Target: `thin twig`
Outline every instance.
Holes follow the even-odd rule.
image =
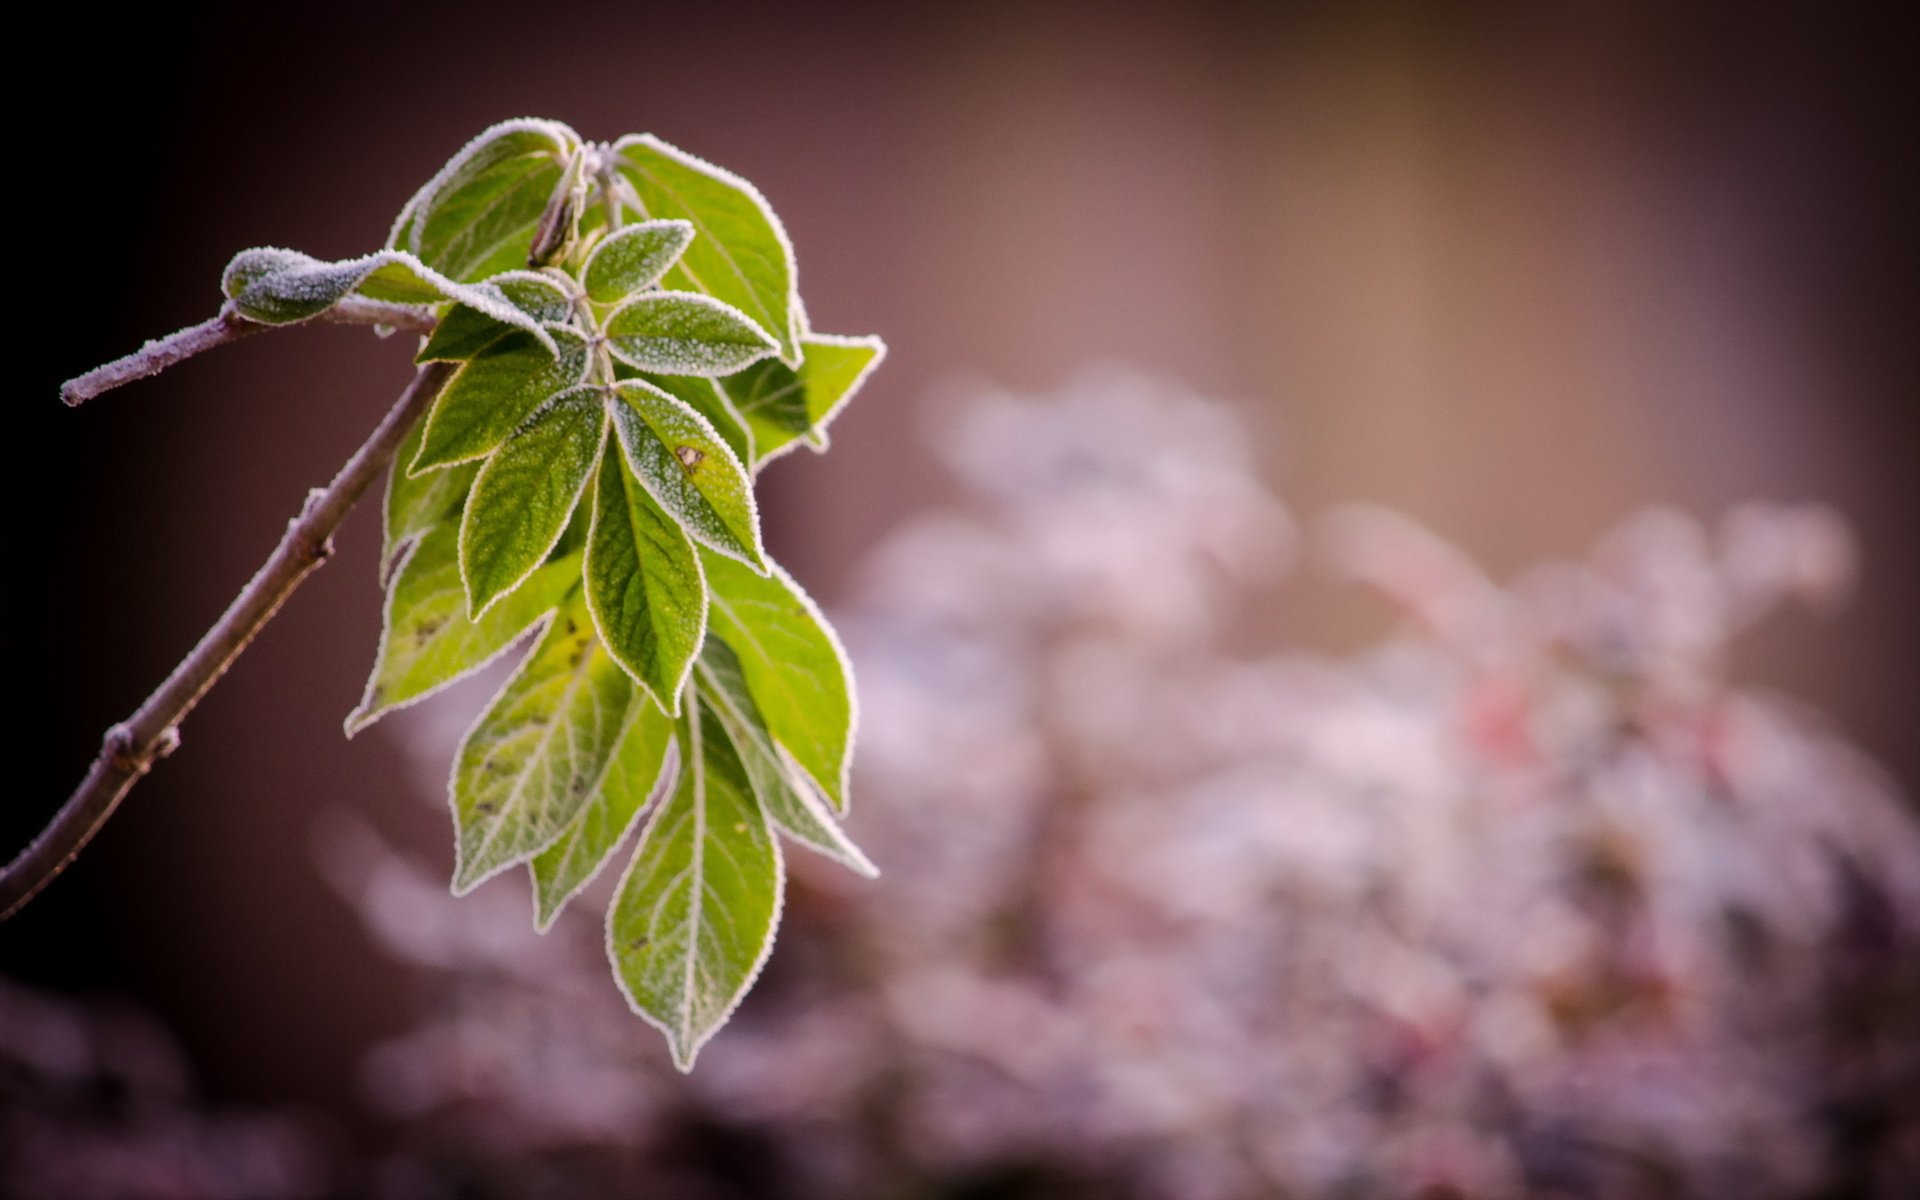
[[[331,554],[331,537],[362,494],[390,461],[405,436],[452,372],[448,363],[423,366],[390,411],[325,490],[311,491],[304,507],[272,554],[207,634],[130,719],[109,729],[100,753],[82,783],[38,837],[0,873],[0,920],[12,914],[68,865],[114,811],[136,780],[178,745],[178,726],[300,583]]]
[[[139,351],[96,368],[61,385],[61,400],[74,407],[114,388],[160,372],[187,358],[265,330],[284,327],[253,321],[226,307],[214,318],[146,343]],[[350,296],[313,319],[338,324],[385,326],[412,332],[429,332],[436,321],[430,310]]]

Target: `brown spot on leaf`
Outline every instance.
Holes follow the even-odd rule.
[[[675,454],[685,471],[692,473],[699,466],[706,456],[704,451],[689,445],[682,445],[676,448]]]

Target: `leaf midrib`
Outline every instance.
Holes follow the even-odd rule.
[[[539,753],[528,755],[521,770],[517,772],[506,804],[502,806],[499,820],[494,822],[473,855],[476,861],[482,859],[495,843],[506,824],[506,815],[517,807],[524,793],[525,785],[536,764],[546,762],[549,758],[547,751],[553,740],[556,728],[563,728],[571,742],[576,721],[563,719],[559,715],[568,712],[584,681],[590,676],[593,657],[590,643],[563,689],[561,700],[554,708],[556,716],[540,734],[537,744]],[[535,846],[535,853],[545,847]]]

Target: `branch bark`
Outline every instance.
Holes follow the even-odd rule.
[[[109,390],[158,373],[190,357],[265,330],[285,327],[254,321],[226,307],[212,319],[148,342],[138,351],[94,369],[61,385],[61,398],[68,406],[77,406]],[[380,325],[412,332],[428,333],[436,323],[432,312],[414,307],[349,296],[313,320],[352,325]]]
[[[66,867],[108,819],[137,780],[179,744],[178,726],[300,583],[330,555],[332,536],[367,488],[392,459],[397,448],[452,373],[450,363],[424,365],[377,427],[324,490],[311,491],[304,507],[270,557],[194,649],[127,721],[113,726],[85,779],[38,837],[0,873],[0,921],[15,912]],[[150,374],[199,350],[192,348],[140,374]],[[200,350],[253,332],[217,336]],[[196,329],[226,321],[225,315]],[[164,341],[183,338],[191,329]]]

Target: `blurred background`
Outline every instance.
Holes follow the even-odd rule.
[[[834,1194],[1115,1195],[1873,1195],[1916,1156],[1913,1057],[1823,1041],[1842,1026],[1912,1049],[1911,796],[1920,780],[1920,558],[1916,21],[1911,5],[1298,4],[413,6],[401,11],[195,6],[106,21],[60,12],[44,45],[65,83],[14,105],[49,127],[21,140],[28,272],[61,303],[24,338],[16,443],[40,474],[11,525],[22,778],[0,821],[11,854],[65,797],[99,743],[193,642],[408,379],[408,346],[330,327],[255,338],[70,412],[54,399],[60,380],[215,311],[225,259],[259,243],[343,258],[375,248],[408,195],[478,129],[512,115],[554,116],[595,138],[648,130],[754,180],[791,231],[815,327],[888,339],[890,358],[835,429],[832,457],[793,456],[762,479],[771,548],[853,630],[872,742],[851,831],[890,874],[855,889],[804,872],[764,993],[684,1084],[638,1021],[589,1036],[612,987],[567,993],[569,942],[468,944],[525,921],[517,881],[491,884],[417,938],[395,932],[392,906],[443,906],[452,845],[434,790],[474,694],[342,741],[377,638],[376,522],[368,513],[182,731],[185,739],[69,874],[0,933],[10,1080],[93,1079],[79,1090],[15,1093],[6,1152],[31,1141],[54,1093],[91,1129],[105,1084],[43,1045],[120,1045],[182,1110],[234,1114],[164,1144],[284,1168],[287,1194],[540,1195],[556,1176],[484,1166],[485,1131],[528,1129],[529,1095],[482,1071],[461,1085],[465,1118],[425,1124],[449,1093],[407,1054],[459,1012],[511,1048],[530,1012],[585,1032],[553,1053],[620,1067],[621,1080],[548,1089],[606,1098],[523,1156],[564,1148],[574,1181],[673,1182],[682,1195]],[[1354,795],[1385,813],[1331,878],[1435,872],[1435,841],[1389,828],[1432,795],[1450,830],[1499,825],[1473,806],[1519,790],[1580,814],[1510,853],[1567,867],[1509,892],[1412,891],[1370,967],[1302,950],[1370,920],[1379,891],[1313,888],[1282,830],[1253,833],[1263,809]],[[1601,877],[1646,898],[1660,935],[1576,887],[1541,939],[1613,948],[1574,972],[1628,1030],[1577,1063],[1567,1028],[1500,1050],[1458,1032],[1552,969],[1508,961],[1446,918]],[[1193,996],[1101,992],[1128,1014],[1240,993],[1300,998],[1296,1012],[1185,1018],[1236,1035],[1204,1052],[1148,1019],[1176,1054],[1117,1082],[1086,1073],[1117,1058],[1082,982],[1173,979],[1177,962],[1127,958],[1193,921],[1238,945],[1287,948]],[[1277,848],[1237,900],[1096,920],[1112,856],[1201,836]],[[1145,688],[1210,663],[1180,721],[1237,678],[1268,733],[1102,775],[1084,764],[1173,724]],[[1747,1113],[1648,1150],[1635,1126],[1607,1171],[1566,1150],[1663,1070],[1709,1081],[1656,1124]],[[1506,687],[1539,762],[1474,760],[1457,718]],[[1118,615],[1081,602],[1116,563],[1161,565],[1192,590]],[[1057,816],[1160,786],[1236,797],[1113,829]],[[950,1045],[952,1030],[995,1023],[1082,1041],[1049,1057]],[[1438,1043],[1504,1080],[1497,1102],[1459,1079],[1423,1093],[1406,1075]],[[1112,562],[1067,561],[1033,522],[1053,504],[1108,536]],[[945,873],[924,831],[972,813],[1004,837],[948,850],[1003,866]],[[1751,949],[1704,950],[1708,907],[1777,953],[1766,988],[1738,983]],[[945,742],[929,698],[958,692],[997,707]],[[1035,728],[1118,692],[1143,706],[1097,727]],[[1366,741],[1333,766],[1313,756],[1383,722],[1445,743]],[[1278,1091],[1363,1122],[1311,1130],[1269,1102]],[[1316,1029],[1354,1061],[1300,1077]],[[1156,868],[1179,890],[1219,868],[1204,857]],[[1642,990],[1691,1015],[1648,1033]],[[1384,784],[1354,766],[1370,759],[1427,766]],[[920,958],[944,945],[967,978],[942,982]],[[1652,757],[1590,754],[1625,728]],[[875,1134],[894,1102],[927,1123]],[[1699,739],[1734,727],[1731,767]],[[1577,584],[1529,566],[1587,561]],[[886,1015],[944,1011],[944,1033]],[[1197,1125],[1225,1144],[1182,1158]],[[1763,797],[1723,820],[1711,797]],[[1407,995],[1452,997],[1443,1021]],[[1037,464],[1096,487],[1093,504]]]

